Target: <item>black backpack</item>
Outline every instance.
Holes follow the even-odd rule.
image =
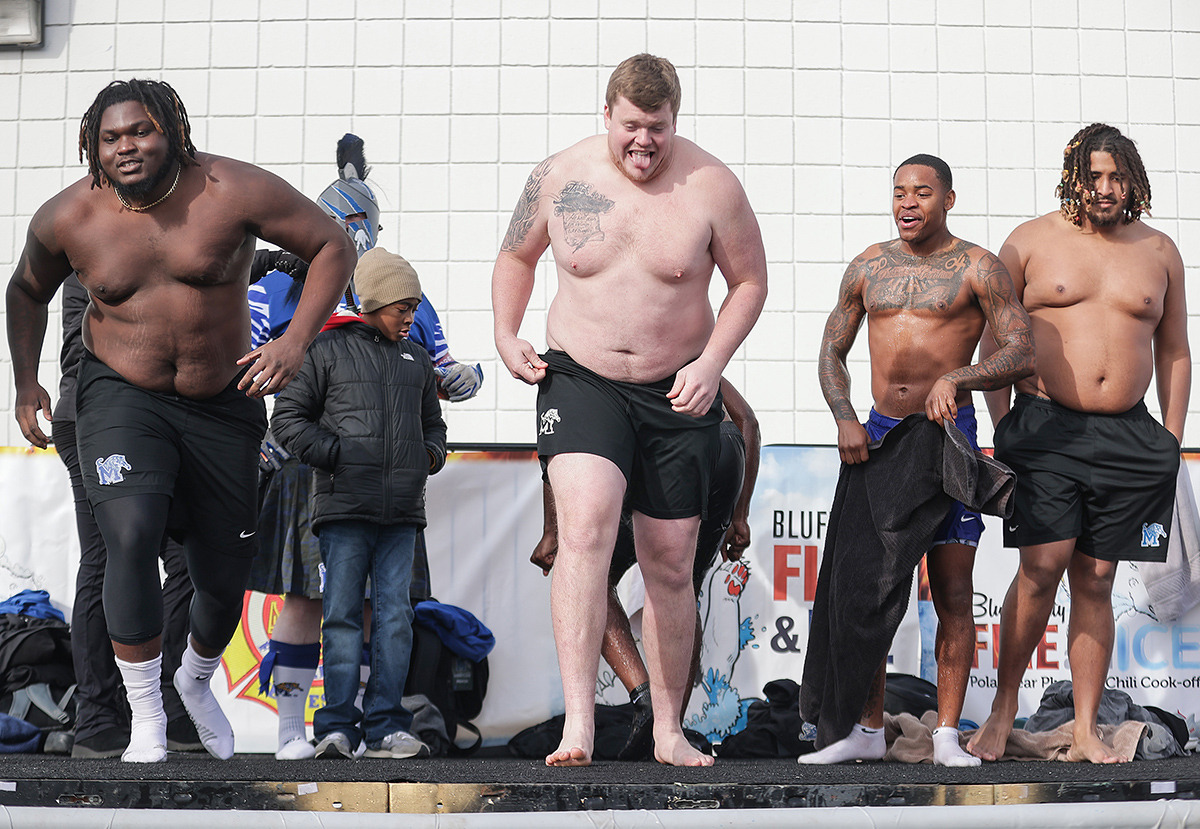
[[[450,740],[449,754],[464,756],[474,753],[482,744],[481,732],[469,720],[480,713],[487,688],[489,670],[487,657],[475,662],[457,655],[447,647],[435,631],[415,621],[412,626],[413,642],[404,696],[422,695],[428,698],[442,714]],[[473,734],[474,738],[470,745],[461,748],[454,740],[459,727]]]
[[[44,733],[71,729],[75,720],[74,675],[71,658],[69,625],[57,619],[39,618],[13,613],[0,614],[0,711],[37,726]]]
[[[887,673],[886,678],[884,708],[886,712],[895,715],[909,713],[919,719],[926,711],[937,711],[937,687],[933,683],[916,676],[900,673]]]

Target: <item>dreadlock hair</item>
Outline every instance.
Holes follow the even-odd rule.
[[[1082,224],[1081,206],[1084,193],[1092,189],[1091,170],[1091,156],[1093,152],[1106,152],[1112,156],[1118,168],[1129,180],[1131,189],[1124,210],[1124,223],[1128,224],[1138,220],[1143,212],[1149,213],[1151,206],[1151,190],[1143,163],[1133,141],[1122,134],[1117,128],[1101,123],[1094,123],[1077,132],[1065,149],[1062,176],[1054,194],[1061,200],[1060,214],[1078,227]]]
[[[98,157],[99,133],[102,114],[112,105],[135,100],[143,105],[156,130],[168,139],[168,156],[183,166],[197,165],[196,150],[191,138],[190,125],[185,107],[175,90],[167,82],[144,79],[132,79],[128,81],[113,81],[100,92],[81,120],[79,136],[79,158],[82,162],[86,154],[93,189],[111,183],[101,168]]]

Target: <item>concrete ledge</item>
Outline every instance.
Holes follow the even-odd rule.
[[[779,784],[479,783],[383,782],[378,781],[280,782],[252,781],[42,780],[27,779],[6,783],[0,793],[0,807],[64,807],[83,811],[121,809],[154,810],[218,810],[427,815],[601,811],[706,811],[947,806],[1005,806],[1066,803],[1074,804],[1200,800],[1200,780],[1189,780],[947,785],[939,784]]]

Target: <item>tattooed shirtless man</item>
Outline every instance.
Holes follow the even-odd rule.
[[[656,760],[673,765],[710,765],[713,759],[692,747],[683,736],[678,714],[688,682],[696,603],[690,573],[722,419],[719,386],[722,371],[757,319],[767,294],[765,254],[757,222],[740,183],[724,164],[675,132],[681,94],[675,68],[665,59],[643,54],[625,60],[610,77],[603,114],[607,133],[591,137],[543,161],[531,174],[516,207],[494,269],[492,288],[497,351],[514,377],[538,387],[538,452],[557,498],[559,544],[551,590],[551,612],[567,711],[562,742],[546,759],[547,765],[589,765],[593,751],[595,685],[606,614],[607,575],[626,489],[634,512],[635,543],[646,586],[644,638],[650,676]],[[536,265],[548,246],[554,254],[559,288],[546,317],[548,351],[542,356],[518,333],[534,284]],[[726,281],[729,291],[715,320],[707,293],[715,265]]]
[[[1034,372],[1034,354],[1029,318],[1014,293],[1011,278],[1000,260],[979,246],[954,237],[947,228],[947,214],[955,202],[950,167],[938,157],[921,154],[904,161],[894,174],[893,214],[900,238],[871,246],[851,262],[843,278],[837,304],[825,327],[819,360],[820,385],[837,422],[839,456],[846,465],[869,462],[868,443],[878,439],[907,415],[924,411],[931,421],[953,420],[974,444],[976,427],[971,391],[998,389]],[[972,612],[972,567],[982,525],[979,515],[956,504],[940,527],[926,561],[938,623],[936,643],[938,670],[938,727],[934,733],[934,763],[950,766],[978,765],[980,761],[960,748],[958,726],[976,641]],[[883,758],[886,748],[882,731],[885,667],[880,665],[861,718],[850,734],[814,753],[800,756],[800,762],[817,764]],[[867,321],[874,406],[865,425],[860,423],[850,400],[846,357],[865,317]],[[985,361],[970,364],[987,322],[999,347]]]

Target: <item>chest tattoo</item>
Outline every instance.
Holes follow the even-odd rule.
[[[971,264],[967,243],[960,240],[950,250],[927,257],[916,257],[891,247],[885,249],[877,256],[862,263],[864,271],[864,296],[868,310],[890,310],[903,309],[943,311],[950,307],[961,290],[966,273]]]
[[[554,211],[556,216],[562,216],[565,242],[576,252],[590,241],[603,241],[605,235],[600,225],[600,215],[609,212],[616,203],[599,193],[587,182],[571,181],[564,186],[558,197],[554,199]]]

